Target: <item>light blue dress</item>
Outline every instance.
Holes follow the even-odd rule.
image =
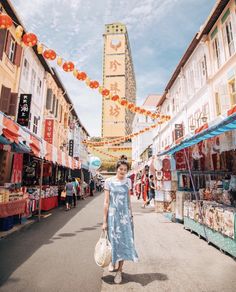
[[[111,177],[113,178],[108,178],[105,182],[105,189],[109,190],[110,194],[109,199],[108,222],[108,235],[110,242],[112,246],[112,261],[113,265],[119,261],[124,260],[138,261],[138,256],[134,244],[134,238],[133,221],[131,215],[130,205],[129,190],[131,187],[131,180],[126,177],[123,181],[119,180],[115,177]]]

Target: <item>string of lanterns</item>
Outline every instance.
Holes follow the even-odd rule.
[[[142,134],[148,131],[152,130],[161,124],[164,123],[164,120],[161,120],[157,122],[159,123],[154,124],[139,131],[116,139],[100,141],[99,142],[95,142],[87,140],[84,140],[83,143],[89,146],[90,145],[94,146],[95,147],[102,146],[110,144],[110,145],[114,144],[118,144],[119,143],[124,142],[127,140]]]
[[[88,145],[89,147],[90,148],[97,152],[106,156],[110,158],[113,158],[118,160],[120,157],[118,156],[113,155],[105,152],[99,149],[92,147],[94,146]]]
[[[37,52],[42,55],[46,60],[51,61],[56,60],[58,66],[62,67],[65,72],[73,72],[74,77],[78,80],[83,81],[92,89],[98,89],[99,93],[104,97],[113,101],[128,109],[129,111],[151,117],[153,120],[159,118],[165,119],[165,121],[170,120],[170,116],[157,113],[153,113],[150,111],[135,105],[134,103],[130,102],[124,98],[122,98],[118,95],[114,95],[106,88],[100,85],[98,81],[90,79],[85,72],[79,70],[75,67],[74,63],[70,61],[66,61],[56,53],[53,49],[49,48],[44,44],[39,42],[37,36],[33,33],[24,33],[23,27],[12,20],[10,16],[4,13],[0,13],[0,29],[7,29],[11,27],[15,23],[16,27],[15,33],[18,40],[28,47],[32,47],[37,45]]]

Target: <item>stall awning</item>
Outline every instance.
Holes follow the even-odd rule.
[[[81,165],[79,161],[73,158],[53,145],[48,143],[42,139],[33,134],[26,128],[21,126],[14,121],[9,117],[4,114],[5,113],[0,112],[0,144],[11,145],[12,152],[21,153],[32,153],[37,157],[44,158],[49,161],[73,169],[81,168]]]
[[[168,155],[173,154],[181,150],[194,145],[200,142],[219,135],[226,132],[236,129],[236,105],[234,108],[228,111],[226,115],[223,115],[219,117],[214,121],[210,124],[206,124],[201,127],[201,129],[197,129],[195,132],[196,134],[190,137],[183,139],[180,143],[169,148],[169,149],[157,154],[157,156]]]

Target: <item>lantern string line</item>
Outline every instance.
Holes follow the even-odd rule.
[[[124,136],[120,138],[109,140],[105,140],[97,142],[92,141],[88,140],[84,140],[83,143],[89,145],[91,145],[95,147],[103,146],[105,144],[114,144],[123,143],[127,140],[134,137],[145,133],[146,132],[151,130],[155,128],[164,122],[160,121],[156,124],[154,124],[144,129],[126,136]],[[123,140],[125,141],[122,141]]]
[[[80,72],[76,67],[75,69],[74,63],[70,62],[64,62],[63,66],[63,70],[67,72],[73,72],[74,77],[81,81],[85,81],[88,86],[92,89],[98,89],[100,94],[102,94],[103,98],[105,98],[112,101],[117,103],[122,106],[127,108],[130,111],[134,113],[142,114],[146,116],[150,116],[153,120],[160,118],[164,118],[166,121],[170,120],[170,116],[169,115],[165,115],[158,113],[152,113],[152,112],[140,107],[135,105],[133,102],[129,102],[126,98],[121,98],[117,95],[113,95],[110,90],[106,89],[104,86],[100,86],[99,82],[94,80],[93,82],[90,78],[89,78],[85,72]],[[49,48],[46,44],[42,43],[38,40],[37,36],[35,35],[37,39],[37,43],[33,45],[41,46],[41,51],[40,53],[38,49],[38,54],[42,54],[45,59],[49,59],[50,60],[50,58],[45,58],[45,50],[43,51],[45,48],[49,50],[52,50],[55,54],[55,58],[51,60],[55,60],[57,56],[57,64],[60,68],[61,67],[63,62],[67,59],[58,54],[52,49]],[[19,27],[21,25],[11,19],[14,24]],[[23,33],[23,31],[21,37],[17,39],[26,45],[28,45],[21,41]],[[0,15],[5,13],[3,13],[1,11]],[[27,36],[27,33],[23,34]],[[28,46],[30,46],[29,43]],[[59,61],[60,58],[60,63]]]

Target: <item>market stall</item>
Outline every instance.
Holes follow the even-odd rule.
[[[160,155],[172,155],[175,159],[176,163],[177,183],[177,191],[175,217],[183,221],[185,228],[195,232],[224,251],[236,257],[236,235],[235,231],[236,225],[235,221],[236,211],[236,112],[236,106],[225,114],[209,125],[207,124],[196,130],[194,135],[185,139],[164,152]]]

